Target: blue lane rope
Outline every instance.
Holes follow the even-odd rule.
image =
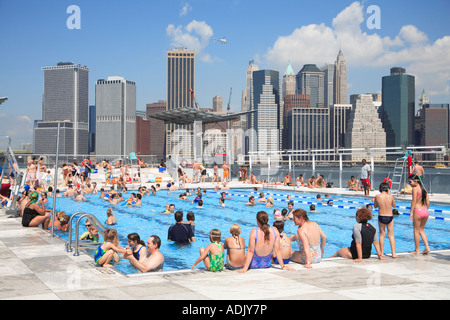
[[[342,205],[328,204],[320,202],[307,201],[297,200],[282,199],[274,198],[274,201],[289,202],[291,201],[295,203],[308,204],[312,204],[331,207],[342,209],[346,209],[353,210],[359,209],[361,207],[344,206]],[[450,221],[450,218],[447,218],[435,216],[429,216],[429,219],[433,219],[440,220]],[[229,193],[227,191],[227,195],[242,197],[248,198],[248,195]],[[411,207],[402,206],[398,206],[396,208],[409,210]],[[428,211],[431,211],[443,213],[443,210],[436,210],[431,209]],[[293,196],[298,198],[315,199],[310,197],[309,197]],[[264,193],[269,195],[286,196],[280,194]],[[399,215],[405,215],[410,216],[410,213],[403,213],[399,212]],[[379,210],[374,208],[372,212],[376,212]],[[353,202],[358,203],[365,204],[364,202]],[[218,194],[226,191],[216,192]],[[251,193],[257,193],[256,191]],[[372,205],[374,203],[368,203]]]

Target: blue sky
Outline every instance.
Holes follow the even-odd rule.
[[[408,73],[416,76],[416,97],[425,89],[434,103],[450,103],[450,23],[448,19],[450,4],[449,0],[417,1],[396,1],[374,0],[365,1],[241,0],[132,0],[44,0],[38,1],[0,0],[0,96],[8,96],[8,101],[0,106],[0,135],[11,135],[15,144],[32,141],[32,121],[41,118],[43,83],[42,67],[55,65],[61,61],[69,61],[90,67],[90,104],[95,104],[95,81],[110,76],[122,76],[137,83],[137,110],[145,110],[145,104],[166,99],[165,52],[177,46],[184,46],[197,51],[196,72],[196,97],[200,107],[211,107],[213,95],[224,96],[224,108],[232,86],[231,110],[240,111],[241,95],[245,85],[245,73],[249,60],[254,60],[260,69],[277,69],[282,77],[290,58],[295,73],[306,63],[313,63],[320,67],[327,63],[333,63],[341,47],[347,64],[349,94],[381,91],[381,77],[389,74],[391,66],[404,66]],[[68,30],[66,22],[71,15],[65,12],[70,5],[78,5],[81,13],[81,29]],[[380,10],[380,29],[369,29],[366,24],[371,15],[366,8],[375,4]],[[226,37],[228,44],[214,43],[214,38]]]

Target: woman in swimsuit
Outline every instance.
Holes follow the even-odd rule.
[[[136,233],[132,233],[128,235],[128,247],[125,249],[129,249],[132,250],[132,254],[138,261],[143,262],[147,257],[147,252],[146,245],[144,241],[140,239],[140,236]]]
[[[298,225],[297,235],[291,236],[291,241],[297,240],[299,247],[299,251],[295,251],[290,259],[295,262],[305,264],[304,268],[312,268],[311,263],[319,263],[324,253],[324,249],[327,238],[318,224],[312,221],[309,221],[306,210],[298,209],[293,212],[295,225]]]
[[[244,267],[237,272],[244,273],[250,268],[252,269],[261,268],[267,268],[271,266],[273,253],[274,251],[282,269],[294,270],[293,269],[286,267],[281,256],[280,243],[280,237],[278,231],[274,228],[270,228],[268,224],[268,214],[263,211],[257,212],[257,220],[258,228],[252,229],[250,235],[248,249]]]
[[[230,233],[232,236],[225,239],[224,248],[227,249],[227,256],[225,268],[232,270],[237,270],[243,268],[245,260],[245,242],[244,238],[240,236],[241,232],[239,224],[233,224],[230,228]]]
[[[430,203],[429,196],[426,190],[423,186],[418,176],[416,175],[412,175],[408,177],[410,186],[412,187],[412,199],[410,213],[410,218],[413,223],[414,229],[414,234],[415,250],[411,253],[419,254],[420,239],[421,237],[426,249],[421,254],[428,254],[430,250],[428,243],[427,237],[424,230],[429,215],[428,210]]]
[[[200,248],[200,257],[196,261],[191,267],[192,270],[200,261],[203,261],[206,269],[213,272],[222,271],[224,266],[224,248],[221,242],[221,234],[220,230],[216,229],[211,229],[209,236],[211,244],[204,248]]]
[[[43,229],[47,230],[51,219],[50,214],[50,210],[45,208],[45,205],[42,199],[39,201],[40,205],[38,203],[39,196],[38,192],[34,191],[29,194],[28,198],[29,202],[25,207],[23,211],[22,222],[23,227],[36,227],[42,225]]]

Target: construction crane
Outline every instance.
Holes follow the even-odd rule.
[[[230,108],[231,98],[232,92],[232,88],[231,86],[230,91],[229,98],[227,106],[227,113],[230,113]]]

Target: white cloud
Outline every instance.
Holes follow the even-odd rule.
[[[428,41],[428,38],[425,33],[419,30],[413,25],[407,25],[402,27],[399,33],[399,36],[404,40],[409,43],[414,44],[419,44],[424,43]]]
[[[188,14],[192,9],[192,7],[188,4],[190,3],[185,3],[182,8],[179,15],[182,16],[184,16]]]
[[[171,45],[175,47],[184,47],[190,50],[194,50],[199,59],[205,62],[211,62],[215,60],[208,53],[204,53],[204,49],[209,45],[210,40],[213,35],[213,30],[206,22],[193,20],[186,27],[180,26],[176,27],[172,24],[168,25],[166,32],[170,39],[171,37]]]
[[[285,70],[289,58],[294,69],[300,70],[304,64],[313,63],[320,67],[327,63],[333,63],[341,47],[348,67],[379,67],[386,68],[386,75],[390,74],[389,69],[394,66],[400,66],[406,68],[408,73],[416,76],[416,88],[425,88],[430,94],[450,94],[450,36],[445,36],[431,43],[426,34],[413,25],[406,25],[401,28],[397,35],[390,37],[382,37],[376,33],[368,34],[362,30],[361,25],[365,24],[364,7],[361,2],[355,1],[339,13],[332,21],[332,28],[323,24],[312,24],[295,29],[290,35],[278,37],[272,47],[268,49],[262,60],[267,65],[274,69]]]
[[[17,119],[20,121],[24,121],[29,123],[32,124],[33,122],[29,117],[25,115],[20,115],[22,116],[18,116]]]

